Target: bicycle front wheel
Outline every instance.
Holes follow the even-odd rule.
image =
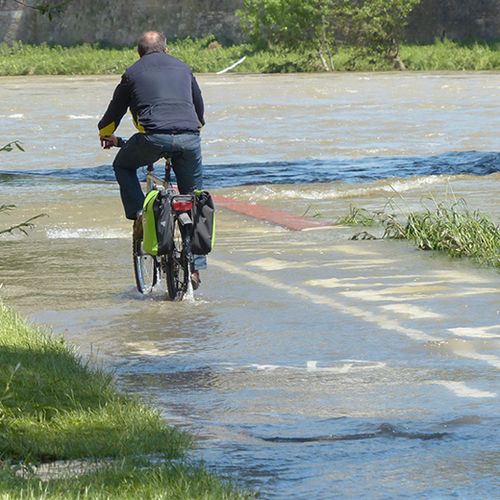
[[[174,245],[173,249],[168,255],[165,261],[165,273],[166,277],[168,294],[171,300],[181,300],[188,288],[191,277],[191,265],[192,259],[190,247],[190,235],[188,226],[184,226],[177,220],[174,225]]]
[[[137,240],[133,238],[133,257],[135,278],[138,291],[144,294],[151,293],[158,280],[158,267],[156,257],[148,254],[143,250],[143,240],[141,239]]]

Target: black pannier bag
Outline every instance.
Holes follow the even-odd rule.
[[[215,240],[215,209],[212,197],[208,191],[194,191],[195,197],[193,211],[193,226],[191,238],[191,243],[192,253],[196,255],[207,255],[213,248]]]

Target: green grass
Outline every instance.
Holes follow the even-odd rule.
[[[94,75],[121,74],[138,59],[137,47],[116,47],[97,44],[85,44],[68,47],[43,43],[37,46],[17,42],[10,44],[3,42],[0,45],[0,76],[31,75]],[[314,71],[319,69],[310,54],[299,52],[291,52],[279,49],[271,51],[256,51],[250,44],[234,45],[224,47],[211,36],[197,40],[189,39],[169,41],[169,54],[188,63],[195,73],[215,73],[228,67],[246,55],[246,61],[232,70],[254,73],[262,72],[267,73],[297,71]]]
[[[44,481],[30,474],[25,479],[17,477],[6,469],[0,470],[0,500],[38,499],[49,500],[87,499],[146,500],[148,499],[165,500],[199,499],[204,500],[247,500],[252,497],[228,482],[224,482],[201,467],[182,463],[168,463],[161,465],[152,465],[146,462],[124,460],[117,462],[109,462],[103,469],[76,477],[72,477]]]
[[[455,258],[463,257],[472,259],[481,265],[492,267],[500,267],[500,228],[488,216],[477,210],[473,211],[469,210],[464,199],[455,199],[438,202],[431,198],[422,203],[423,212],[409,211],[408,215],[403,216],[401,211],[395,213],[386,209],[393,207],[393,203],[388,204],[385,211],[371,213],[363,209],[352,207],[348,216],[338,218],[337,224],[361,225],[370,227],[380,226],[385,230],[382,238],[405,239],[413,242],[417,248],[424,250],[433,250],[443,252]],[[352,237],[354,239],[376,238],[364,231]],[[430,202],[431,206],[426,205]]]
[[[0,498],[165,498],[187,499],[196,498],[250,498],[250,495],[187,460],[186,455],[191,443],[191,436],[167,425],[158,411],[137,399],[119,393],[114,386],[112,378],[108,373],[82,362],[64,340],[28,323],[0,302],[0,457],[3,463],[0,467]],[[17,477],[15,471],[21,466],[27,466],[61,460],[83,460],[105,465],[102,469],[94,470],[75,478],[55,479],[42,482],[37,476],[28,473],[27,478]]]
[[[465,42],[460,43],[447,40],[442,41],[438,40],[433,45],[413,45],[403,46],[401,50],[401,55],[408,69],[413,70],[468,71],[481,71],[496,70],[500,69],[500,41],[487,42],[475,41],[469,43]]]
[[[71,47],[65,47],[57,45],[42,44],[37,46],[16,42],[10,45],[4,42],[0,46],[0,76],[27,75],[31,74],[40,75],[78,75],[101,74],[120,74],[138,58],[137,52],[129,48],[111,47],[102,47],[98,45],[85,44]]]
[[[67,47],[44,43],[37,46],[17,42],[10,44],[3,42],[0,46],[0,76],[29,75],[93,75],[120,74],[138,59],[136,47],[116,46],[101,44],[84,44]],[[277,48],[270,50],[258,50],[253,44],[223,45],[210,35],[202,39],[194,40],[190,38],[169,41],[169,53],[189,64],[195,73],[215,73],[229,66],[246,55],[246,60],[231,71],[236,72],[261,73],[323,72],[317,53],[304,50],[288,50]],[[438,41],[428,45],[402,44],[401,57],[408,70],[420,71],[429,70],[500,70],[500,41],[475,41],[469,42]],[[348,46],[341,46],[333,58],[336,71],[383,71],[394,70],[394,64],[382,57],[359,56],[359,52]]]
[[[0,416],[1,456],[16,460],[50,460],[89,457],[120,457],[138,453],[161,452],[172,458],[182,457],[189,441],[186,435],[165,425],[157,411],[145,406],[138,400],[121,395],[115,389],[110,375],[77,361],[74,351],[66,345],[62,338],[50,337],[43,331],[28,324],[1,305],[0,312],[0,389]]]

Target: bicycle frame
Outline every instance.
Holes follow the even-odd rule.
[[[146,192],[149,192],[154,189],[159,189],[157,188],[162,187],[166,190],[172,190],[172,194],[173,193],[178,191],[171,181],[171,175],[172,163],[170,158],[165,158],[165,178],[161,179],[154,174],[154,163],[147,166],[146,188]]]

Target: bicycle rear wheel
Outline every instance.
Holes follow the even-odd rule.
[[[171,300],[181,300],[188,288],[191,277],[191,266],[192,258],[190,248],[190,234],[188,226],[184,226],[176,219],[174,226],[174,245],[173,249],[167,256],[165,260],[165,272],[168,294]]]
[[[135,278],[138,291],[144,294],[152,293],[151,292],[158,280],[158,267],[156,257],[148,254],[143,250],[143,239],[133,239],[133,257]]]

